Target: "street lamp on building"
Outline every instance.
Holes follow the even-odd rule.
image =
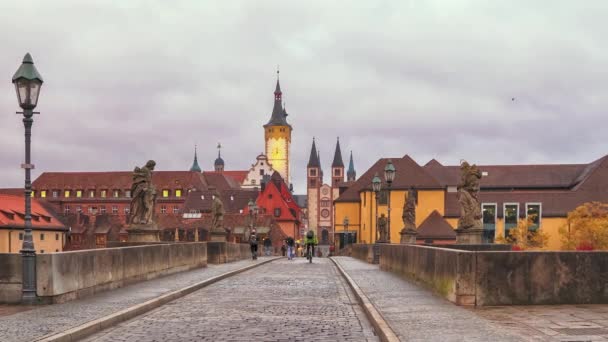
[[[31,55],[28,52],[24,57],[21,65],[13,76],[12,81],[15,87],[19,104],[23,111],[16,114],[23,114],[23,121],[25,128],[25,163],[20,166],[25,169],[25,215],[24,219],[25,225],[23,241],[21,250],[23,270],[22,273],[22,303],[27,304],[34,304],[36,301],[36,254],[33,241],[31,217],[31,170],[34,166],[31,162],[31,129],[33,122],[33,115],[38,113],[33,111],[37,105],[39,95],[43,80],[41,76],[34,65]]]
[[[375,219],[376,225],[376,243],[379,239],[378,224],[378,198],[381,188],[381,180],[378,175],[377,173],[376,173],[372,180],[372,189],[375,195],[375,202],[376,206],[375,211],[376,215]]]
[[[349,224],[349,220],[348,216],[345,216],[343,220],[343,224],[345,236],[347,237],[347,244],[351,244],[352,242],[350,235],[350,233],[348,230]]]
[[[396,170],[391,160],[389,159],[385,167],[384,172],[385,180],[387,184],[387,198],[388,214],[387,223],[388,243],[390,243],[391,233],[391,201],[390,203],[391,197],[391,186],[395,176]]]

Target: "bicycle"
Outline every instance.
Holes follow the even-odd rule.
[[[314,245],[310,244],[307,244],[307,248],[306,255],[307,253],[307,258],[309,261],[309,263],[312,263],[312,260],[314,252]]]

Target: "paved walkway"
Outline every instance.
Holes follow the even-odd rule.
[[[134,284],[122,288],[104,292],[82,299],[61,304],[39,306],[34,309],[9,315],[0,316],[0,341],[4,342],[21,341],[31,341],[51,333],[57,333],[105,316],[157,297],[163,294],[186,287],[224,273],[239,269],[252,264],[253,260],[243,260],[237,262],[218,265],[210,265],[205,268],[174,274],[168,276]],[[262,256],[258,261],[267,260]]]
[[[350,257],[336,257],[334,258],[356,283],[374,305],[402,341],[445,341],[530,341],[529,337],[512,332],[508,329],[493,323],[464,308],[455,305],[433,294],[427,290],[388,272],[381,271],[377,265],[372,265]]]
[[[85,341],[378,341],[369,324],[347,285],[331,261],[326,258],[316,258],[311,265],[302,257],[292,261],[282,259],[220,281],[150,312],[90,337]]]
[[[547,340],[552,341],[608,341],[608,305],[564,305],[542,306],[517,306],[485,307],[471,310],[477,315],[524,335],[529,336],[541,341]]]

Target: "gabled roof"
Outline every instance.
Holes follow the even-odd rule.
[[[384,181],[384,169],[389,159],[391,159],[397,171],[392,185],[392,189],[408,189],[412,187],[419,189],[441,189],[443,188],[437,180],[428,173],[411,158],[407,155],[401,158],[384,158],[380,159],[369,169],[351,186],[341,195],[334,201],[339,202],[356,202],[360,201],[359,192],[367,190],[371,190],[371,182],[376,172],[383,181],[382,188],[386,189],[387,185]]]
[[[0,227],[23,228],[25,227],[25,199],[24,195],[19,196],[11,195],[0,195]],[[59,220],[55,214],[51,212],[35,198],[31,198],[31,204],[32,226],[35,229],[62,230],[68,230],[68,228]]]
[[[456,234],[454,230],[450,225],[441,215],[437,210],[434,210],[420,225],[417,230],[418,232],[417,239],[421,240],[430,239],[449,239],[456,240]]]
[[[484,173],[480,183],[481,188],[490,188],[494,189],[505,188],[556,188],[567,189],[574,185],[577,181],[578,177],[588,166],[587,164],[547,164],[543,165],[478,165],[479,170]],[[460,166],[442,166],[438,163],[427,163],[424,168],[444,186],[456,186],[459,184],[461,175]]]
[[[237,183],[242,184],[246,178],[248,174],[249,170],[233,170],[229,171],[223,171],[222,173],[227,176],[233,178]]]

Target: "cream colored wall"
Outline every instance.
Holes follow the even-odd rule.
[[[9,238],[8,233],[9,235],[9,231],[5,230],[0,230],[0,253],[9,253]]]
[[[349,220],[349,231],[358,231],[360,236],[365,232],[360,230],[360,208],[359,203],[341,202],[337,202],[334,206],[336,214],[335,217],[336,223],[335,221],[334,228],[335,232],[339,232],[344,231],[343,220],[347,216]],[[366,235],[362,236],[365,237]]]
[[[308,199],[307,204],[308,208],[308,228],[317,230],[318,226],[318,214],[319,210],[318,195],[319,190],[315,188],[310,188],[312,189],[308,189]]]
[[[42,231],[32,230],[34,245],[37,253],[54,253],[57,249],[59,252],[63,251],[63,243],[66,238],[64,232],[58,231]],[[19,239],[19,233],[23,233],[23,230],[0,230],[0,253],[11,253],[19,253],[22,246],[23,241]],[[44,234],[44,240],[40,240],[40,234]],[[59,234],[59,240],[55,240],[55,234]],[[9,250],[8,242],[9,240],[9,233],[11,245]]]

